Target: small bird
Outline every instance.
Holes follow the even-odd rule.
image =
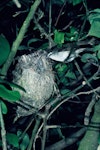
[[[55,61],[62,62],[66,62],[67,63],[73,61],[77,56],[78,58],[79,54],[85,50],[86,50],[86,48],[82,48],[76,49],[76,50],[71,52],[71,50],[65,49],[65,48],[60,51],[56,51],[56,50],[49,53],[48,52],[48,56],[47,57]]]

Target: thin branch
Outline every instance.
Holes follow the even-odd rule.
[[[35,17],[34,15],[33,20],[34,18],[34,22],[36,26],[39,30],[41,34],[45,36],[46,40],[47,38],[49,42],[50,40],[52,47],[56,45],[55,44],[52,38],[51,37],[50,35],[49,37],[49,33],[48,35],[42,26],[41,26]]]
[[[56,27],[57,25],[61,15],[66,3],[66,0],[65,1],[62,7],[61,8],[56,21],[55,24]]]
[[[84,121],[84,125],[88,125],[89,124],[90,116],[90,115],[95,104],[97,99],[96,100],[96,96],[95,93],[92,97],[92,98],[87,108],[86,108]],[[100,88],[100,86],[98,90],[99,92]]]
[[[33,17],[38,7],[41,2],[41,0],[36,0],[32,6],[31,7],[30,11],[25,20],[23,23],[23,24],[16,39],[13,43],[12,45],[10,54],[6,62],[3,66],[2,71],[1,69],[1,74],[6,75],[9,68],[13,60],[13,59],[15,56],[19,46],[23,39],[28,27],[30,23],[31,19],[33,19]]]
[[[41,119],[39,118],[37,118],[36,121],[35,125],[33,129],[32,134],[29,145],[27,149],[27,150],[31,150],[33,143],[34,140],[39,127]]]
[[[51,105],[48,105],[46,106],[45,115],[43,119],[43,132],[42,145],[42,149],[40,150],[45,150],[45,145],[47,132],[47,117],[49,112],[50,106]]]
[[[85,82],[85,84],[87,84],[92,90],[93,88],[90,83],[89,83],[87,79],[81,70],[80,67],[76,61],[75,60],[75,64],[78,71],[83,78]]]
[[[51,39],[51,27],[52,21],[52,17],[51,12],[52,8],[51,4],[52,6],[51,1],[52,0],[50,0],[49,13],[49,48],[53,47],[52,46]]]
[[[6,136],[6,132],[4,122],[2,113],[2,109],[1,102],[0,103],[0,118],[1,130],[2,144],[2,148],[3,150],[7,150]]]
[[[90,94],[99,90],[100,88],[99,86],[98,88],[85,92],[80,92],[72,96],[72,95],[65,99],[61,99],[60,103],[49,113],[48,118],[58,109],[61,105],[68,101],[70,100],[68,99],[71,99],[77,96],[87,94],[85,95]],[[100,97],[100,96],[99,95],[99,97]]]

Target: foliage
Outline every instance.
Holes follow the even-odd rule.
[[[4,64],[4,63],[7,59],[10,52],[10,46],[7,40],[4,36],[0,35],[0,66]]]
[[[100,77],[100,18],[100,10],[94,1],[84,0],[58,0],[60,1],[53,0],[49,1],[43,0],[44,1],[38,0],[34,1],[36,5],[34,5],[34,14],[32,10],[33,2],[32,0],[27,1],[27,0],[18,1],[8,0],[2,1],[0,3],[0,23],[0,73],[0,101],[2,113],[4,115],[5,129],[7,133],[6,135],[7,145],[8,149],[24,150],[32,148],[32,145],[35,149],[39,149],[36,146],[41,144],[42,150],[46,149],[47,150],[54,149],[56,145],[62,149],[72,150],[78,149],[80,141],[80,137],[71,143],[65,144],[58,144],[62,141],[67,141],[73,133],[73,131],[76,136],[79,128],[84,127],[84,113],[87,117],[88,123],[91,119],[95,122],[97,118],[92,114],[97,110],[94,106],[99,96],[100,91],[99,87]],[[30,107],[20,103],[21,96],[18,91],[21,90],[25,92],[24,87],[21,87],[12,82],[12,72],[15,67],[16,59],[21,55],[31,53],[38,50],[42,49],[48,52],[54,50],[70,50],[71,55],[72,53],[80,48],[84,48],[84,51],[77,56],[73,61],[69,63],[65,62],[53,62],[53,67],[55,75],[55,80],[57,88],[58,94],[55,93],[41,109],[33,111],[34,108],[31,105]],[[9,125],[6,124],[12,117],[14,121],[14,119],[16,112],[12,113],[12,110],[15,110],[17,104],[22,105],[22,107],[30,111],[31,107],[34,115],[32,116],[21,118],[15,122],[11,120]],[[100,145],[100,137],[98,129],[95,133],[95,142],[93,144],[94,148],[97,141]],[[85,146],[90,145],[92,140],[90,138],[91,134],[89,130],[85,136],[91,140],[89,144],[85,140]],[[93,104],[92,98],[95,94],[96,96]],[[73,146],[73,142],[76,142],[74,149]],[[83,145],[81,150],[86,150]],[[82,136],[83,132],[79,135]],[[3,71],[6,74],[2,74]],[[0,144],[2,147],[2,141]],[[92,108],[89,106],[92,105]]]
[[[99,38],[100,38],[100,9],[94,9],[94,10],[90,12],[89,17],[89,21],[91,25],[90,29],[88,34],[91,36],[95,36]]]

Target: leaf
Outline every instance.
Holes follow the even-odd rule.
[[[63,44],[64,42],[64,35],[66,35],[62,32],[60,32],[56,30],[54,32],[54,42],[57,44]]]
[[[75,72],[69,71],[68,71],[65,76],[66,77],[67,77],[71,79],[76,79],[76,77],[74,73]]]
[[[95,9],[92,11],[91,12],[89,16],[89,21],[91,25],[88,35],[93,36],[100,38],[100,9]]]
[[[49,45],[47,44],[49,43],[45,43],[41,45],[38,49],[38,50],[43,49],[47,49]]]
[[[88,35],[90,36],[94,36],[98,38],[100,38],[100,21],[95,20],[94,22],[93,20],[93,24],[92,22]]]
[[[94,20],[95,21],[100,21],[100,9],[95,9],[91,11],[90,12],[89,17],[88,17],[90,24],[92,24]]]
[[[34,39],[30,39],[28,42],[27,46],[28,46],[29,48],[30,44],[40,41],[41,41],[41,40],[37,38],[32,38]]]
[[[26,149],[28,145],[30,140],[29,141],[29,137],[28,134],[24,134],[26,135],[24,136],[20,145],[20,149],[22,150],[26,150]]]
[[[94,53],[95,52],[100,50],[100,44],[99,44],[97,45],[93,48]]]
[[[10,46],[6,38],[2,35],[0,35],[0,66],[4,64],[4,63],[7,59],[10,52]]]
[[[69,84],[68,79],[64,78],[64,77],[63,75],[60,79],[60,82],[64,84],[63,85],[67,86]]]
[[[65,41],[72,41],[70,42],[75,41],[76,41],[78,37],[78,32],[76,28],[72,26],[71,28],[70,26],[70,32],[66,32],[65,35]]]
[[[17,88],[25,92],[26,92],[24,88],[12,82],[10,82],[6,80],[4,80],[0,78],[0,83],[2,83],[3,85],[3,83],[7,84],[12,87]]]
[[[2,101],[0,101],[1,105],[2,111],[3,114],[7,114],[8,110],[6,104]]]
[[[100,9],[98,8],[97,8],[93,10],[92,9],[91,13],[100,13]]]
[[[94,60],[96,63],[98,61],[97,57],[92,54],[88,53],[86,53],[82,55],[81,60],[81,61],[85,63],[89,60]]]
[[[60,77],[64,76],[67,70],[67,65],[65,64],[58,63],[55,67],[55,68],[57,71],[59,77]]]
[[[97,54],[98,59],[100,59],[100,49]]]
[[[73,6],[74,6],[82,2],[82,0],[73,0],[72,4],[73,2]]]
[[[17,91],[12,91],[7,89],[4,85],[0,84],[0,97],[11,102],[15,102],[20,99],[20,93]]]
[[[100,144],[100,133],[98,139],[98,144]]]
[[[28,50],[28,47],[23,45],[20,45],[18,48],[18,50]]]
[[[17,148],[19,147],[19,140],[16,134],[11,133],[7,133],[7,142],[11,145]]]

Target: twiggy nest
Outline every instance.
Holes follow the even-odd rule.
[[[53,92],[54,88],[54,75],[52,70],[52,66],[48,59],[47,58],[47,54],[45,51],[41,51],[41,50],[34,53],[26,55],[21,56],[19,59],[15,69],[13,73],[14,74],[14,78],[13,81],[24,88],[26,91],[26,93],[20,90],[19,92],[21,93],[21,101],[25,102],[25,103],[30,105],[36,108],[38,108],[42,106],[45,102],[47,100],[50,98]]]

